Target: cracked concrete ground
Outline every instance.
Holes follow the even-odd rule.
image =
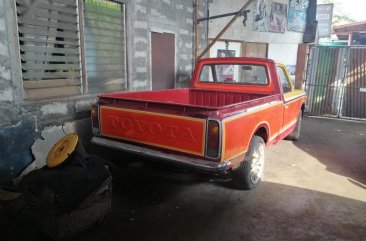
[[[266,153],[267,157],[263,183],[257,189],[250,191],[232,190],[230,181],[192,173],[160,165],[141,162],[141,159],[110,151],[102,151],[121,167],[113,172],[113,187],[112,212],[101,225],[86,232],[75,239],[80,241],[109,240],[142,241],[146,240],[163,241],[189,241],[208,240],[212,241],[263,240],[366,240],[366,123],[328,119],[304,118],[301,138],[299,142],[283,141],[268,148]],[[122,164],[124,160],[135,161],[127,165]]]

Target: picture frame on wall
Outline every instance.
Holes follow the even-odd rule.
[[[280,33],[284,33],[286,29],[287,23],[287,4],[280,3],[276,2],[273,2],[272,5],[271,13],[270,18],[269,32]]]
[[[288,31],[297,32],[305,32],[307,13],[307,9],[309,5],[309,0],[290,0],[289,4],[288,17],[288,24],[287,29]]]
[[[209,57],[213,58],[226,57],[241,57],[242,55],[242,42],[238,41],[222,40],[223,41],[218,41],[214,44],[210,50],[209,55]],[[229,80],[238,79],[238,66],[228,65],[221,65],[223,66],[218,66],[218,80],[224,82],[222,81]]]
[[[256,0],[254,5],[253,22],[253,31],[266,32],[268,32],[269,28],[271,10],[272,2],[272,0]]]

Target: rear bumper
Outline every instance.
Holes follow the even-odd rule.
[[[220,163],[214,162],[185,156],[176,154],[172,154],[149,148],[133,145],[104,138],[98,137],[93,137],[91,140],[92,143],[106,147],[128,152],[136,154],[142,156],[152,157],[164,162],[178,165],[187,167],[196,170],[204,172],[215,173],[222,173],[226,171],[231,168],[231,161]]]

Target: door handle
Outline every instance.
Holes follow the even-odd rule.
[[[285,106],[286,109],[290,106],[286,103]]]

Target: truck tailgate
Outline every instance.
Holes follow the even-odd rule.
[[[100,108],[100,125],[101,135],[112,138],[121,139],[132,142],[156,147],[160,148],[173,150],[199,156],[204,156],[205,140],[206,120],[204,119],[189,117],[167,114],[138,110],[134,110],[125,108],[105,106],[101,105]]]

